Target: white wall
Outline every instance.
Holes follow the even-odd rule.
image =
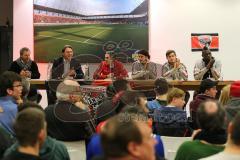
[[[180,59],[187,67],[190,75],[189,80],[193,79],[193,67],[196,60],[201,58],[200,52],[191,53],[191,33],[209,33],[213,32],[219,33],[220,41],[220,47],[219,52],[212,54],[218,59],[220,59],[223,65],[222,69],[224,78],[226,80],[233,80],[240,79],[240,72],[236,71],[240,66],[239,62],[240,57],[238,49],[240,45],[240,41],[238,37],[240,37],[240,21],[238,17],[240,14],[240,0],[150,0],[150,51],[153,61],[162,63],[165,62],[165,52],[169,49],[175,49]],[[28,46],[33,51],[33,6],[32,8],[33,0],[14,0],[14,60],[19,56],[19,49],[23,46]],[[46,71],[45,65],[41,65],[40,71]],[[41,72],[44,78],[46,73]]]
[[[14,0],[13,3],[13,60],[19,58],[19,50],[23,47],[28,47],[32,52],[31,57],[32,59],[34,54],[33,51],[33,0]]]
[[[240,56],[239,51],[240,41],[238,37],[240,37],[240,21],[238,17],[240,14],[240,0],[150,0],[150,51],[153,58],[162,63],[165,61],[165,50],[172,49],[176,50],[178,56],[186,66],[190,75],[189,79],[193,79],[193,68],[196,60],[201,58],[201,52],[191,52],[191,33],[219,33],[219,52],[213,53],[214,56],[222,62],[223,79],[228,80],[233,80],[240,79],[240,73],[237,68],[240,68]]]

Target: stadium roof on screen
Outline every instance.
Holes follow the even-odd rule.
[[[34,4],[36,5],[43,6],[73,13],[84,15],[97,15],[116,14],[124,14],[132,12],[135,8],[141,4],[145,0],[34,0]]]

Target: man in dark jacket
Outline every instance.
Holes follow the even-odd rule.
[[[30,52],[29,48],[25,47],[23,47],[20,51],[20,58],[19,58],[10,65],[9,71],[12,71],[19,74],[21,77],[34,79],[38,79],[40,78],[40,74],[36,62],[32,61],[30,58]]]
[[[215,97],[217,93],[217,88],[216,90],[217,82],[215,81],[210,80],[212,79],[206,79],[202,81],[200,85],[199,94],[195,97],[193,101],[190,102],[190,112],[193,124],[193,129],[197,129],[198,127],[196,121],[196,113],[198,108],[201,103],[207,100],[215,99]]]
[[[95,131],[95,126],[91,118],[91,113],[88,107],[83,100],[80,90],[80,86],[77,81],[69,80],[65,80],[58,85],[56,94],[58,101],[54,105],[50,105],[45,108],[46,120],[48,125],[47,126],[48,135],[59,140],[66,141],[87,140]]]
[[[81,67],[80,63],[75,59],[73,57],[73,50],[72,46],[66,44],[62,50],[62,56],[59,58],[54,60],[52,68],[52,73],[51,78],[56,79],[60,79],[64,78],[71,77],[75,79],[80,79],[84,78],[84,74]]]

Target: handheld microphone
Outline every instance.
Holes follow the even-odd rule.
[[[114,72],[114,64],[112,60],[110,63],[110,67],[109,65],[110,69],[110,74],[113,74]],[[113,77],[111,76],[111,78],[115,78]]]

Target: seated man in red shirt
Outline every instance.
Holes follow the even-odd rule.
[[[106,52],[105,55],[105,61],[102,61],[99,66],[97,70],[95,71],[93,75],[93,79],[111,79],[113,78],[120,79],[128,77],[128,73],[127,71],[124,67],[122,63],[115,59],[113,52]]]

